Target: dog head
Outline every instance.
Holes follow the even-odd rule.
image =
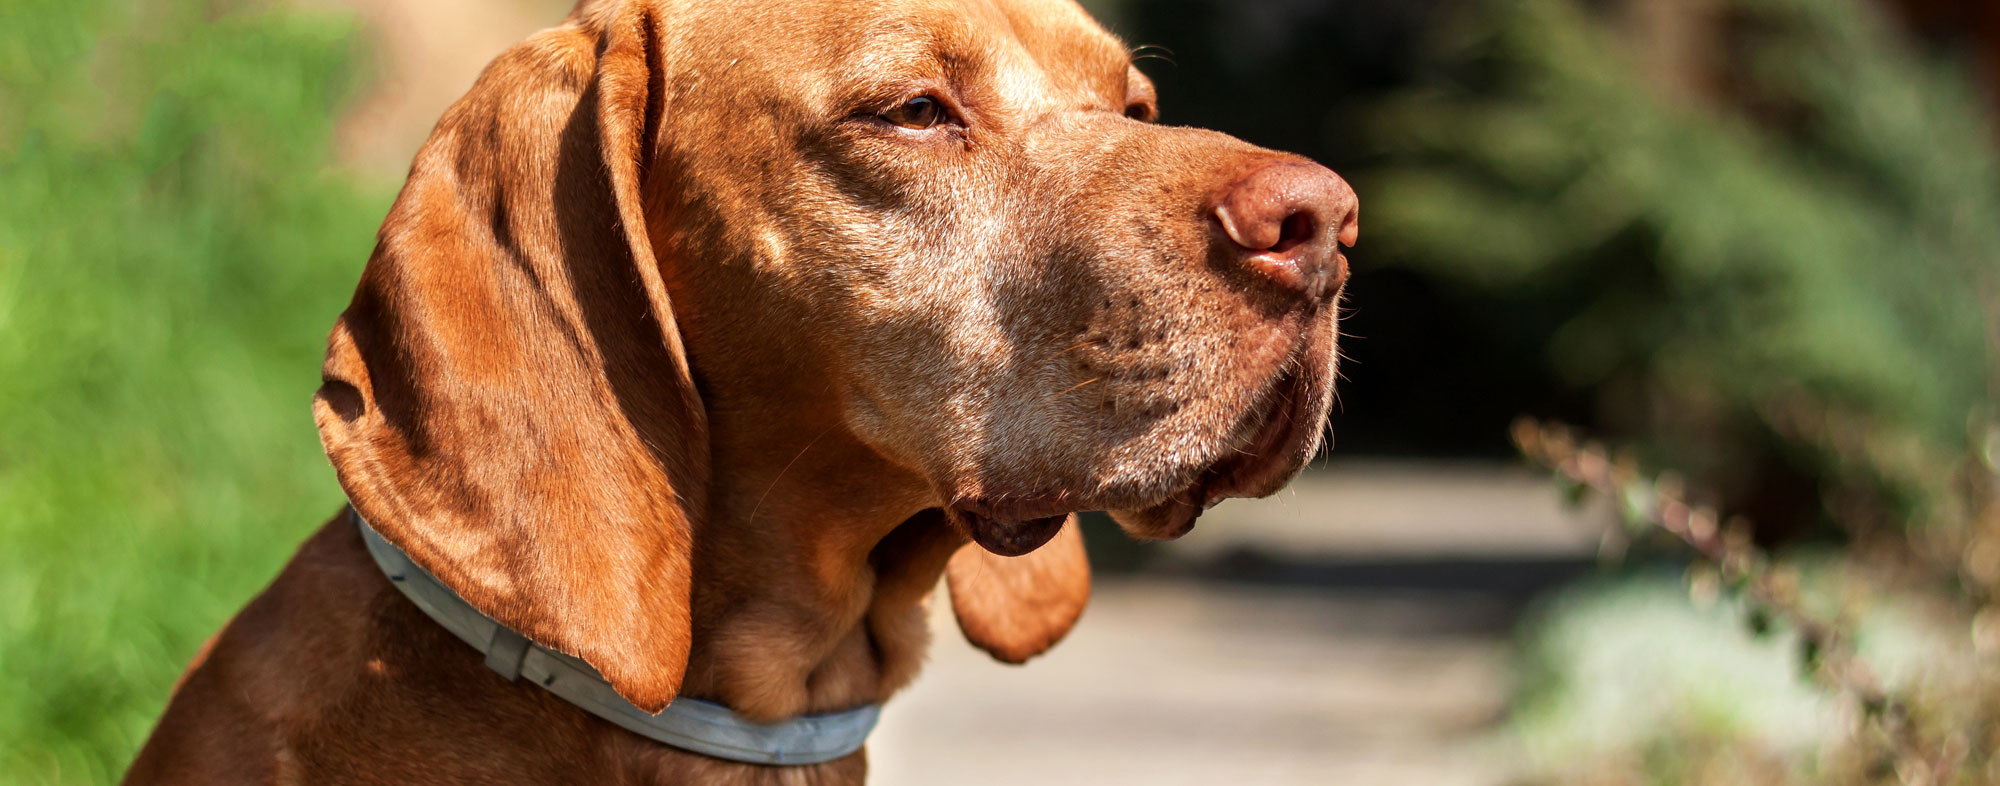
[[[1071,511],[1110,509],[1135,536],[1180,536],[1201,510],[1228,496],[1263,496],[1283,485],[1318,448],[1334,380],[1336,302],[1347,271],[1339,246],[1353,243],[1358,203],[1347,184],[1319,165],[1211,132],[1157,125],[1154,91],[1121,44],[1066,0],[905,0],[864,3],[778,1],[685,5],[668,13],[688,39],[715,43],[699,50],[669,48],[658,165],[678,186],[661,197],[676,260],[667,276],[697,360],[739,359],[823,383],[837,398],[838,426],[923,477],[933,499],[984,548],[1009,555],[1037,547]]]

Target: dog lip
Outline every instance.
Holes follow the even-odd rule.
[[[1065,515],[1080,510],[1089,509],[1086,501],[1066,493],[1041,493],[1030,495],[995,497],[963,497],[944,506],[949,513],[1005,522],[1018,522]]]
[[[1045,516],[997,518],[960,505],[945,508],[947,517],[981,547],[997,555],[1011,557],[1024,555],[1042,546],[1055,536],[1069,517],[1068,512]]]

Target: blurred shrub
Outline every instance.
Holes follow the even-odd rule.
[[[171,684],[200,643],[273,574],[295,543],[341,499],[321,456],[307,409],[326,330],[350,293],[387,195],[362,193],[331,171],[325,157],[333,115],[353,71],[352,25],[288,13],[219,11],[211,4],[95,0],[14,3],[0,28],[0,545],[0,774],[13,783],[103,783],[115,780],[156,717]]]
[[[1521,630],[1525,680],[1512,721],[1541,761],[1558,762],[1608,751],[1641,750],[1663,729],[1681,729],[1684,734],[1705,737],[1754,736],[1774,750],[1797,755],[1837,737],[1840,727],[1834,702],[1797,677],[1790,634],[1756,641],[1740,634],[1744,605],[1736,598],[1699,608],[1690,604],[1678,578],[1670,575],[1573,587],[1546,601]]]
[[[1780,775],[1810,763],[1813,751],[1838,740],[1843,729],[1835,703],[1795,676],[1789,640],[1750,640],[1739,633],[1743,609],[1734,601],[1696,609],[1676,581],[1654,578],[1575,587],[1550,600],[1522,630],[1522,656],[1527,677],[1510,726],[1526,746],[1532,770],[1558,782],[1615,782],[1614,773],[1644,773],[1650,783],[1758,783],[1757,779],[1690,776],[1716,767],[1709,757],[1690,755],[1693,749],[1735,749],[1728,758],[1734,766]]]
[[[1536,782],[1567,784],[1967,784],[2000,782],[2000,679],[1991,659],[2000,649],[2000,488],[1994,448],[2000,207],[2000,136],[1959,68],[1916,49],[1874,5],[1857,0],[1712,0],[1708,2],[1528,0],[1484,4],[1444,41],[1431,85],[1394,99],[1376,119],[1390,162],[1361,183],[1376,236],[1416,269],[1513,304],[1528,321],[1559,315],[1546,353],[1567,384],[1596,395],[1600,426],[1641,449],[1635,458],[1545,455],[1565,477],[1615,495],[1628,511],[1691,544],[1749,608],[1726,615],[1686,613],[1616,592],[1561,609],[1531,639],[1538,667],[1516,727],[1534,744],[1563,751]],[[1701,489],[1726,515],[1748,513],[1762,525],[1825,517],[1853,536],[1825,594],[1872,600],[1906,621],[1917,607],[1939,621],[1926,635],[1892,635],[1841,605],[1813,613],[1784,570],[1711,513],[1680,500],[1679,488]],[[1849,722],[1833,723],[1777,680],[1788,649]],[[1785,648],[1740,642],[1727,617],[1745,615],[1756,632],[1770,631],[1775,608]],[[1631,466],[1674,467],[1686,480],[1647,482]]]
[[[1799,475],[1792,510],[1754,510],[1766,524],[1816,516],[1821,499],[1864,505],[1838,514],[1923,525],[1953,519],[1955,468],[1992,412],[1994,271],[2000,256],[2000,140],[1959,71],[1914,49],[1872,5],[1856,0],[1718,0],[1702,3],[1528,0],[1485,4],[1444,41],[1435,78],[1375,113],[1376,132],[1392,162],[1361,181],[1370,232],[1409,264],[1511,304],[1523,320],[1558,319],[1546,353],[1567,385],[1595,392],[1602,424],[1741,509],[1784,490],[1768,465]],[[1836,443],[1836,430],[1912,455],[1900,465],[1946,468],[1943,473],[1899,472]]]
[[[1875,544],[1806,560],[1781,560],[1755,547],[1743,522],[1724,524],[1713,510],[1688,502],[1677,475],[1647,476],[1629,455],[1616,456],[1595,443],[1579,443],[1569,430],[1523,419],[1513,429],[1524,456],[1552,470],[1570,492],[1608,495],[1627,525],[1624,533],[1607,533],[1606,544],[1664,534],[1698,554],[1687,588],[1699,606],[1722,606],[1741,620],[1748,639],[1731,635],[1709,614],[1709,629],[1657,617],[1683,615],[1660,594],[1650,609],[1628,603],[1558,603],[1529,641],[1530,689],[1513,726],[1538,756],[1546,783],[1895,784],[1918,786],[2000,783],[2000,672],[1990,610],[1973,613],[1991,594],[1950,580],[1959,563],[1907,559],[1915,550]],[[1825,692],[1817,707],[1839,710],[1848,722],[1837,725],[1769,712],[1806,682]],[[1799,684],[1786,689],[1786,659],[1793,659]]]
[[[1679,582],[1660,576],[1571,588],[1548,602],[1521,633],[1526,679],[1510,729],[1525,746],[1528,762],[1525,786],[1641,786],[1647,784],[1700,784],[1704,786],[1860,786],[1864,784],[1955,784],[1970,786],[2000,782],[2000,763],[1992,746],[2000,743],[2000,681],[1974,657],[1943,614],[1908,601],[1834,559],[1807,573],[1812,590],[1854,598],[1850,633],[1861,643],[1860,655],[1885,668],[1888,687],[1912,705],[1906,710],[1918,725],[1908,736],[1924,743],[1918,753],[1898,750],[1875,723],[1862,723],[1858,708],[1813,688],[1793,670],[1796,633],[1780,627],[1767,636],[1746,636],[1743,622],[1751,608],[1739,599],[1718,599],[1705,606],[1690,605]]]

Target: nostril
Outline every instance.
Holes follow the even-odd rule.
[[[1307,161],[1266,161],[1221,183],[1209,209],[1226,239],[1216,249],[1228,255],[1233,262],[1263,276],[1282,287],[1317,301],[1339,288],[1347,272],[1339,246],[1352,246],[1358,235],[1358,205],[1350,187],[1334,173]]]
[[[1267,250],[1280,254],[1285,254],[1300,246],[1312,241],[1318,233],[1317,218],[1309,211],[1299,211],[1288,215],[1281,224],[1278,241]]]

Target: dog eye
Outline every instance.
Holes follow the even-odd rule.
[[[917,96],[882,114],[883,118],[889,122],[902,127],[917,130],[927,129],[935,126],[946,119],[946,112],[941,102],[929,96]]]
[[[1123,114],[1127,117],[1141,122],[1152,123],[1157,117],[1157,109],[1151,102],[1139,101],[1127,105]]]

